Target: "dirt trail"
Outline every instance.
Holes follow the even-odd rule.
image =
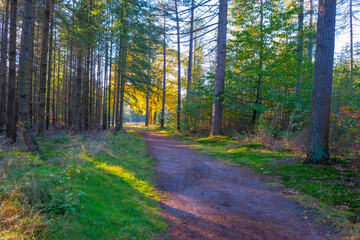
[[[245,240],[250,239],[266,240],[270,239],[279,240],[286,239],[297,240],[336,239],[322,227],[317,226],[303,213],[305,209],[298,204],[283,197],[280,193],[265,188],[257,176],[249,171],[227,166],[217,162],[209,157],[199,155],[183,143],[157,133],[141,130],[136,131],[142,135],[148,146],[149,154],[157,159],[157,168],[159,175],[158,186],[167,197],[162,200],[163,213],[169,224],[169,231],[170,239],[214,239],[218,240],[233,239]]]

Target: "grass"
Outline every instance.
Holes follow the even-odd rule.
[[[285,188],[284,192],[291,193],[292,196],[304,204],[316,209],[319,214],[319,220],[324,221],[324,219],[328,220],[347,236],[348,239],[360,239],[360,178],[358,170],[351,168],[350,162],[343,160],[331,166],[309,165],[302,164],[304,159],[288,149],[274,149],[266,147],[255,140],[237,139],[225,136],[206,137],[186,136],[180,133],[166,132],[164,133],[177,139],[188,143],[190,147],[197,149],[200,154],[209,155],[226,163],[231,165],[242,166],[246,166],[261,174],[269,176],[275,182],[269,182],[267,185],[271,187]]]
[[[1,161],[0,198],[2,206],[0,217],[0,238],[29,239],[153,239],[162,234],[166,228],[166,224],[159,215],[157,201],[161,198],[151,182],[155,176],[153,170],[154,160],[148,157],[145,144],[137,134],[131,132],[115,135],[110,134],[98,135],[81,135],[71,136],[63,134],[41,138],[42,153],[37,155],[26,153],[19,148],[7,149],[0,154]]]

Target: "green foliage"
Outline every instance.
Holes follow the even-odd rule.
[[[290,127],[295,130],[299,130],[303,128],[305,117],[309,111],[308,107],[311,95],[311,86],[313,63],[307,58],[302,59],[303,63],[299,69],[299,60],[296,52],[297,42],[297,23],[291,19],[297,17],[298,7],[294,1],[287,2],[275,0],[271,1],[264,1],[262,5],[255,1],[246,1],[238,0],[232,10],[233,21],[231,23],[234,27],[231,32],[233,37],[229,42],[229,56],[227,62],[225,102],[225,116],[228,116],[230,126],[234,121],[239,123],[232,125],[234,129],[241,130],[255,129],[251,126],[254,111],[264,115],[261,124],[257,118],[258,124],[271,126],[276,130],[281,131]],[[295,85],[299,77],[302,77],[301,95],[295,96]],[[284,120],[283,115],[292,115],[292,121]],[[305,37],[307,32],[302,33]]]

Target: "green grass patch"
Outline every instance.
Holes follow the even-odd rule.
[[[35,155],[23,152],[16,152],[16,149],[6,149],[0,153],[1,164],[0,197],[1,202],[8,208],[0,214],[0,238],[29,239],[33,238],[56,239],[153,239],[160,235],[167,228],[166,224],[159,215],[157,202],[160,198],[152,182],[155,176],[153,169],[154,160],[148,157],[145,144],[137,134],[124,132],[115,136],[111,134],[97,135],[79,135],[73,136],[62,134],[39,139],[42,147],[42,153]],[[15,217],[19,213],[24,213],[19,217]],[[33,227],[35,231],[28,231]]]

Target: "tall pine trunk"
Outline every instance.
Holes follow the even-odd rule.
[[[353,1],[351,0],[349,0],[349,6],[350,30],[350,51],[350,78],[349,89],[348,93],[352,94],[353,90],[354,78],[354,59],[353,40]]]
[[[10,0],[6,0],[6,6],[4,20],[2,29],[3,35],[2,33],[1,50],[1,54],[0,75],[0,133],[1,133],[6,120],[6,113],[5,115],[6,107],[6,91],[7,63],[6,65],[7,59],[8,35],[8,31],[9,13]]]
[[[227,0],[219,0],[219,19],[218,26],[217,49],[217,60],[215,78],[215,82],[214,97],[212,113],[210,131],[210,135],[218,135],[222,133],[222,126],[223,104],[224,83],[225,77],[226,53],[226,42],[227,20]]]
[[[163,81],[162,100],[162,107],[161,114],[160,127],[163,128],[164,128],[165,120],[165,106],[166,88],[166,22],[165,5],[164,8],[164,12],[163,29],[164,33],[163,46]]]
[[[299,95],[301,92],[302,76],[302,72],[303,52],[303,32],[304,12],[304,0],[299,0],[299,4],[298,21],[298,34],[297,39],[298,37],[297,48],[298,65],[298,69],[299,75],[296,83],[295,92],[296,90],[296,95]]]
[[[151,78],[150,72],[151,70],[151,56],[149,51],[149,59],[148,78],[148,83],[146,85],[146,109],[145,122],[145,126],[149,126],[151,115],[150,116],[149,101],[150,90]]]
[[[54,17],[54,13],[52,13],[50,23],[51,21],[50,34],[49,51],[48,66],[49,64],[47,78],[48,78],[47,83],[46,92],[47,90],[46,99],[46,130],[50,129],[49,128],[50,122],[50,110],[51,86],[52,68],[52,64],[53,44],[53,35]]]
[[[9,65],[8,88],[7,111],[6,137],[9,138],[15,144],[17,136],[16,127],[16,102],[15,104],[16,98],[16,40],[17,8],[17,0],[11,0],[10,15],[10,27],[9,50]]]
[[[27,74],[29,74],[28,67],[29,49],[31,40],[30,38],[31,34],[32,12],[32,0],[25,0],[24,5],[24,19],[23,24],[21,46],[19,60],[18,85],[19,116],[19,125],[23,134],[24,139],[29,151],[38,151],[39,147],[35,138],[32,131],[31,124],[28,112],[27,97]]]
[[[177,72],[178,79],[178,83],[177,81],[178,86],[178,90],[177,109],[177,130],[180,130],[180,126],[181,122],[180,123],[181,115],[181,63],[180,44],[180,31],[179,20],[178,11],[177,0],[174,0],[175,4],[176,20],[177,38],[177,47],[178,51],[177,55],[178,65],[178,74]]]
[[[75,97],[74,106],[74,115],[73,113],[74,119],[74,128],[75,132],[79,132],[82,130],[81,127],[81,102],[82,78],[82,51],[80,47],[78,51],[77,69],[77,73],[75,85],[74,99]]]
[[[45,126],[45,105],[46,97],[45,99],[46,93],[46,81],[48,62],[48,48],[49,30],[50,16],[51,0],[46,0],[45,12],[44,17],[43,31],[41,51],[41,64],[40,68],[39,97],[39,113],[38,128],[38,132],[39,136],[44,134]]]
[[[331,105],[331,100],[334,54],[335,28],[336,6],[336,0],[320,0],[319,5],[317,29],[316,44],[315,61],[314,78],[312,99],[311,116],[309,131],[309,135],[307,151],[307,157],[304,163],[323,164],[330,160],[329,146],[329,129]]]
[[[263,69],[263,65],[264,45],[264,39],[263,24],[264,20],[263,5],[263,0],[260,0],[260,37],[259,35],[260,40],[259,59],[259,66],[258,79],[256,83],[255,96],[255,103],[254,101],[255,106],[253,110],[252,121],[251,123],[253,127],[256,123],[259,116],[259,112],[257,108],[261,103],[261,87],[263,79],[263,72],[262,74]]]
[[[313,38],[314,38],[312,34],[313,20],[313,12],[314,14],[313,7],[313,0],[310,0],[309,2],[310,6],[309,15],[309,24],[310,32],[308,36],[308,57],[312,62],[313,50]]]
[[[192,72],[193,48],[193,43],[194,25],[194,12],[195,8],[194,4],[194,0],[191,0],[191,10],[190,29],[190,33],[189,48],[188,67],[188,72],[187,93],[186,100],[188,101],[190,100],[190,96],[192,79]]]

